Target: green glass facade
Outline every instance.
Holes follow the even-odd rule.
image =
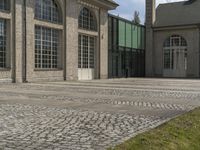
[[[112,15],[109,15],[109,77],[112,78],[133,77],[141,77],[145,75],[145,27],[141,25],[136,25],[129,21]]]

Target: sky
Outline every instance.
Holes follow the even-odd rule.
[[[113,0],[116,2],[120,5],[116,10],[112,11],[110,11],[110,13],[127,19],[132,20],[133,18],[134,11],[139,11],[140,13],[141,23],[144,23],[145,13],[145,0]],[[184,1],[182,0],[157,0],[157,6],[161,3],[166,3],[166,1],[173,2],[180,1]]]

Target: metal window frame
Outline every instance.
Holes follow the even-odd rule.
[[[1,22],[0,25],[0,32],[2,35],[2,39],[0,39],[0,43],[2,43],[2,47],[0,44],[0,48],[3,48],[1,49],[0,50],[0,59],[1,57],[0,62],[0,69],[6,69],[7,67],[7,48],[6,44],[7,44],[6,27],[6,20],[1,18],[0,21]]]
[[[58,69],[59,65],[58,64],[59,54],[58,56],[59,46],[59,34],[57,34],[57,38],[56,36],[55,38],[53,32],[59,32],[59,30],[51,28],[40,26],[36,25],[35,28],[35,41],[38,41],[40,42],[40,49],[36,49],[36,42],[35,43],[35,68],[38,69]],[[54,49],[54,44],[58,45],[57,46],[56,51]],[[48,45],[50,49],[46,49],[43,47],[48,47]],[[48,37],[48,36],[48,30],[50,34],[49,35],[50,37]],[[41,37],[38,39],[36,39],[37,36]],[[54,50],[56,53],[56,55],[53,54]],[[57,39],[57,41],[54,41],[54,39]],[[56,59],[54,61],[54,55]],[[36,35],[38,33],[41,35]],[[49,40],[48,38],[49,38],[51,39]],[[45,42],[46,44],[46,45],[44,44]],[[40,53],[37,52],[40,51]],[[46,56],[46,58],[43,57]],[[49,44],[50,42],[50,46]]]

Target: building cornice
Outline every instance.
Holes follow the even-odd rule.
[[[92,7],[103,8],[108,10],[112,10],[119,6],[118,4],[110,0],[78,0],[79,3],[82,3],[86,5],[91,5]]]
[[[200,26],[200,24],[189,24],[187,25],[180,25],[166,26],[156,27],[154,26],[152,27],[154,31],[170,30],[168,29],[172,30],[185,29],[199,28]]]

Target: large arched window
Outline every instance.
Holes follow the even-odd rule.
[[[164,69],[169,69],[174,70],[172,69],[181,70],[186,70],[187,68],[187,44],[186,40],[182,37],[178,35],[171,35],[164,43]]]
[[[58,5],[55,0],[35,0],[35,16],[38,20],[39,19],[55,23],[61,23],[62,21],[62,17],[61,12],[58,6]]]
[[[97,26],[96,19],[91,11],[87,8],[83,8],[80,13],[79,18],[79,28],[85,29],[88,30],[96,31],[97,30]]]

